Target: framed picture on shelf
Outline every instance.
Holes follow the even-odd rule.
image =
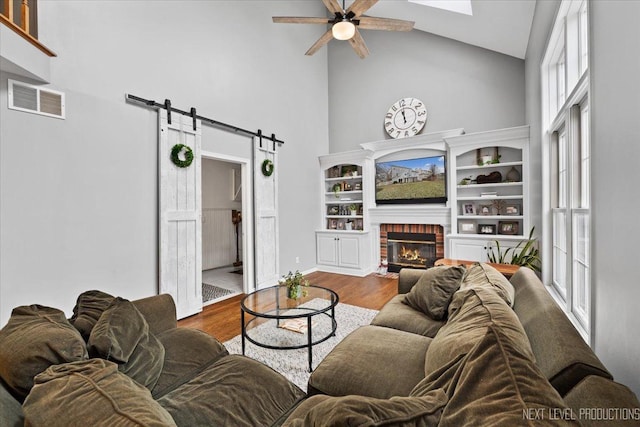
[[[340,230],[344,230],[344,222],[340,221],[338,221],[337,225],[337,229]]]
[[[348,177],[357,176],[358,174],[358,169],[357,165],[343,165],[341,168],[341,176],[344,177]]]
[[[476,226],[475,222],[471,221],[459,221],[459,232],[462,234],[475,234],[476,232]]]
[[[478,207],[478,214],[481,215],[492,215],[493,213],[493,208],[491,204],[480,204]]]
[[[479,224],[478,227],[478,233],[481,234],[488,234],[495,235],[496,233],[496,225],[494,224]]]
[[[519,223],[516,221],[499,221],[498,226],[498,234],[507,235],[514,235],[518,234],[519,230]]]
[[[363,230],[363,220],[361,219],[357,219],[355,222],[355,230]]]
[[[516,204],[506,204],[504,208],[505,215],[520,215],[521,213],[520,205]]]
[[[328,178],[336,178],[340,177],[340,167],[338,166],[334,166],[328,170]]]
[[[339,213],[339,206],[335,205],[330,205],[332,206],[329,206],[327,211],[328,215],[338,215]]]
[[[334,219],[329,219],[328,222],[328,228],[331,229],[337,229],[337,227],[338,221]]]
[[[462,214],[465,215],[476,215],[476,209],[475,204],[471,203],[464,203],[462,207]]]
[[[362,189],[362,184],[359,182],[358,182],[354,183],[354,185],[353,190],[357,191],[361,191]]]

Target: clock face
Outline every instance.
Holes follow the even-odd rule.
[[[427,112],[423,102],[415,98],[402,98],[392,105],[385,116],[385,122],[384,124],[386,132],[393,138],[401,138],[413,136],[419,133],[423,128],[426,123],[427,116]]]

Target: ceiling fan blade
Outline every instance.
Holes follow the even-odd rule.
[[[306,55],[310,56],[317,52],[320,48],[326,44],[333,38],[332,31],[333,30],[329,29],[313,44],[305,54]]]
[[[353,12],[356,18],[366,11],[378,2],[378,0],[355,0],[349,7],[346,11],[346,13]]]
[[[329,20],[327,18],[313,17],[272,17],[273,23],[284,23],[307,24],[328,24]]]
[[[366,58],[369,54],[369,51],[360,33],[356,27],[355,35],[349,40],[349,42],[354,50],[358,55],[362,59]]]
[[[331,13],[333,14],[337,13],[342,14],[343,10],[337,0],[322,0],[324,4]]]
[[[384,18],[370,17],[359,17],[359,23],[358,28],[362,29],[373,30],[398,31],[408,31],[412,30],[415,23],[413,21],[409,21],[396,19]]]

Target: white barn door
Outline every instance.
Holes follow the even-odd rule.
[[[277,162],[277,154],[271,141],[263,139],[261,147],[259,138],[254,138],[254,191],[255,197],[254,201],[255,213],[255,281],[257,289],[275,285],[279,278],[278,271],[279,266],[278,241],[279,232],[278,219],[278,196],[277,187],[279,166]],[[269,177],[263,173],[263,162],[267,159],[274,163],[274,171]]]
[[[171,294],[176,304],[177,316],[180,319],[202,311],[201,192],[201,123],[197,120],[195,131],[192,118],[176,114],[171,115],[172,123],[168,123],[166,110],[160,109],[159,115],[159,292]],[[183,168],[178,167],[171,161],[171,150],[177,144],[183,144],[192,149],[193,160],[190,166]],[[185,158],[179,154],[179,160]]]

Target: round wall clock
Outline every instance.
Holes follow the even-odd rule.
[[[413,136],[419,133],[423,128],[426,123],[427,116],[427,112],[423,102],[415,98],[402,98],[392,105],[385,116],[385,120],[384,124],[386,132],[393,138],[401,138]]]

